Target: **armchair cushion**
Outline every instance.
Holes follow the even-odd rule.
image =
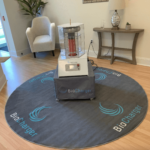
[[[42,36],[37,36],[34,41],[33,43],[33,47],[36,51],[37,52],[50,50],[52,46],[52,41],[49,35],[40,35]]]

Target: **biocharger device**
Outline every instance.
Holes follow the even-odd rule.
[[[55,90],[56,96],[56,100],[62,100],[91,99],[91,100],[95,98],[95,77],[91,63],[87,61],[87,55],[85,52],[84,31],[84,24],[80,23],[74,23],[72,24],[66,24],[60,25],[58,26],[59,40],[61,51],[58,60],[58,65],[55,72],[54,77]]]
[[[58,76],[60,77],[73,76],[77,76],[88,75],[88,71],[87,54],[85,53],[84,30],[84,24],[80,23],[74,23],[70,25],[70,24],[59,25],[58,27],[59,39],[61,50],[61,52],[58,59]]]

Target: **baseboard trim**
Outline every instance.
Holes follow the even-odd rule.
[[[11,51],[13,50],[9,51],[11,57],[12,56],[17,57],[16,51]]]
[[[137,59],[137,63],[138,65],[142,65],[142,66],[149,66],[150,67],[150,58],[138,57],[138,56],[136,58]],[[91,50],[89,51],[89,55],[91,57],[97,58],[97,55],[96,54],[98,54],[98,51],[95,51],[95,53],[94,53],[94,51]],[[127,55],[127,54],[124,57],[128,59],[133,59],[131,58],[131,55]],[[123,56],[118,54],[116,56]],[[119,61],[119,60],[116,60],[116,61]],[[86,50],[87,53],[87,50]],[[95,53],[97,53],[95,54]]]
[[[5,75],[3,74],[0,79],[0,92],[2,90],[7,81]]]
[[[30,48],[22,50],[15,52],[17,53],[17,57],[21,57],[30,53],[31,53],[31,52]]]
[[[31,53],[31,50],[29,49],[23,49],[25,50],[15,51],[9,51],[11,56],[17,57],[21,57],[30,53]]]

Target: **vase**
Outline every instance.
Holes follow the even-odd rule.
[[[117,10],[116,9],[111,19],[112,26],[115,27],[119,27],[120,21],[120,17],[118,13],[117,14]]]
[[[130,30],[131,29],[131,25],[126,25],[126,30]]]

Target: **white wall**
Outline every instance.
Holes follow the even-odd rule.
[[[85,27],[85,48],[88,49],[89,43],[92,38],[94,40],[94,44],[95,50],[98,50],[98,37],[96,32],[92,32],[94,27],[99,27],[103,18],[105,21],[105,27],[113,27],[111,26],[111,22],[110,20],[113,13],[113,11],[109,11],[108,8],[108,2],[97,3],[87,4],[82,4],[82,0],[45,0],[49,2],[48,3],[45,8],[43,12],[43,15],[47,16],[50,18],[51,22],[55,22],[57,28],[57,25],[61,24],[68,23],[70,18],[72,19],[72,22],[80,22],[84,23]],[[126,23],[127,22],[131,23],[133,29],[134,28],[141,29],[139,28],[145,29],[145,32],[140,34],[137,45],[137,60],[139,64],[148,65],[150,65],[150,43],[149,39],[150,35],[150,21],[149,17],[150,13],[150,0],[125,0],[126,2],[126,7],[124,10],[120,10],[118,11],[120,15],[122,20],[121,21],[120,27],[124,28]],[[116,37],[116,46],[131,48],[132,46],[132,40],[134,36],[134,34],[117,34]],[[110,46],[111,44],[111,36],[109,33],[105,33],[104,35],[103,33],[104,42],[103,40],[103,45]],[[122,55],[128,58],[131,58],[131,52],[118,52],[118,51],[114,54],[123,56]],[[104,50],[104,53],[107,53],[108,50]],[[56,42],[58,43],[58,36],[56,36],[57,38]]]
[[[5,8],[7,13],[7,16],[8,18],[11,31],[15,46],[16,50],[17,56],[21,56],[21,53],[25,54],[24,55],[31,52],[29,46],[25,32],[26,32],[27,27],[29,27],[31,26],[31,22],[32,18],[31,17],[22,15],[23,14],[20,10],[20,8],[18,2],[14,0],[3,0],[4,1]],[[0,1],[3,1],[1,0]]]

